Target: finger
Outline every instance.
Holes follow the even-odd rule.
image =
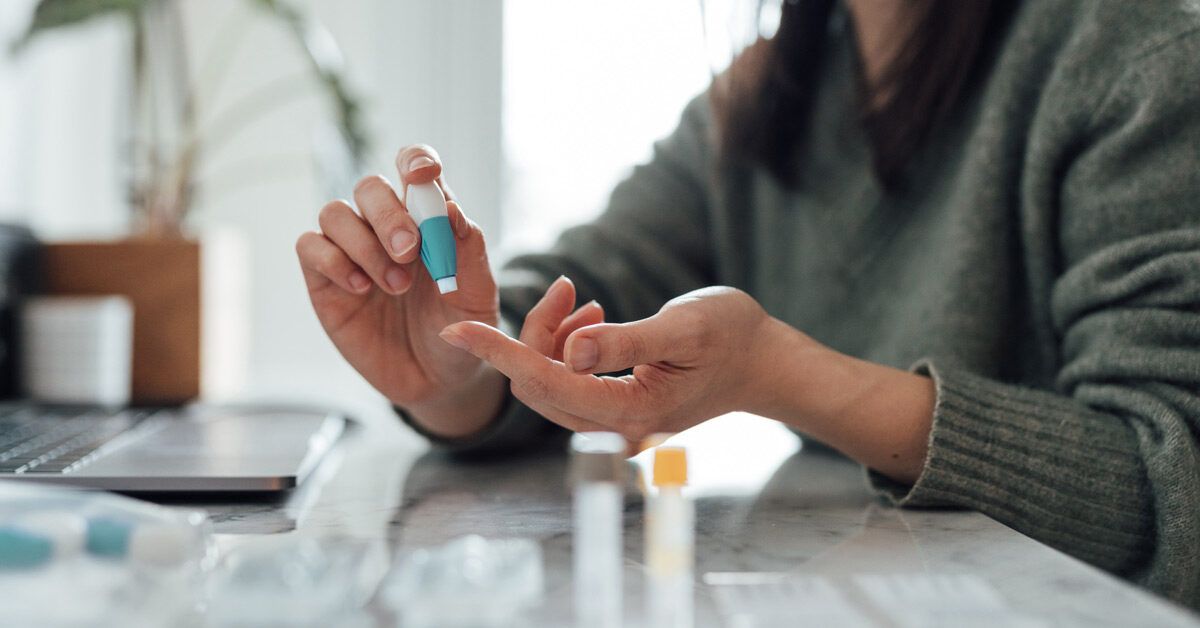
[[[535,411],[547,419],[572,431],[605,431],[611,428],[567,412],[548,404],[537,401],[527,391],[517,384],[511,384],[513,393]],[[531,328],[531,317],[534,323],[533,327],[540,327],[539,321],[544,317],[554,318],[553,314],[547,314],[555,305],[554,301],[565,301],[569,304],[574,297],[573,286],[566,277],[561,277],[551,285],[543,299],[532,309],[526,318],[526,330]],[[522,330],[522,342],[524,342],[525,330]],[[570,295],[570,301],[564,297]],[[558,316],[559,321],[563,318]]]
[[[681,319],[678,308],[662,311],[646,319],[625,324],[600,324],[582,328],[569,335],[564,346],[564,360],[571,370],[581,373],[605,373],[619,371],[639,365],[670,360],[675,357],[685,355],[693,349],[697,337],[695,324]]]
[[[562,361],[564,347],[567,337],[576,330],[587,326],[599,324],[604,322],[604,309],[594,300],[582,306],[566,318],[554,333],[554,350],[553,357],[557,360]]]
[[[464,306],[480,303],[485,300],[494,300],[496,296],[496,287],[489,263],[485,239],[481,228],[467,217],[457,202],[451,201],[446,204],[456,242],[457,278],[459,290],[444,296],[453,304],[458,303]]]
[[[404,147],[398,154],[395,162],[401,184],[401,202],[407,202],[406,193],[409,185],[424,184],[432,181],[437,183],[447,201],[456,200],[456,196],[447,184],[444,177],[442,163],[439,155],[431,146],[421,144]]]
[[[555,340],[555,332],[570,313],[575,301],[575,292],[573,284],[564,276],[560,276],[549,287],[537,304],[526,314],[519,340],[526,345],[544,355],[554,358]]]
[[[525,401],[529,397],[520,391],[515,386],[513,392],[517,398],[522,400],[528,407],[547,419],[561,426],[574,432],[612,431],[612,427],[591,421],[549,405],[533,401]]]
[[[467,218],[460,205],[455,201],[448,201],[446,205],[448,217],[450,218],[452,230],[458,240],[466,240],[473,234],[473,227],[478,227],[468,218]]]
[[[326,205],[320,212],[319,223],[324,236],[338,247],[382,289],[391,294],[402,294],[411,284],[411,278],[408,272],[389,257],[364,219],[357,215],[348,204],[342,201],[335,201]]]
[[[411,263],[419,255],[420,234],[416,224],[401,203],[390,183],[382,176],[374,175],[363,178],[355,187],[354,198],[357,205],[378,239],[393,260],[403,264]]]
[[[444,175],[439,175],[436,180],[436,181],[444,196],[448,202],[457,201],[457,197],[446,181]]]
[[[533,410],[554,423],[576,432],[589,431],[607,431],[620,433],[632,446],[626,450],[629,457],[640,451],[632,447],[633,443],[641,442],[649,430],[647,421],[636,416],[627,416],[623,410],[620,414],[596,415],[596,409],[600,407],[595,399],[589,403],[589,419],[575,412],[571,412],[555,406],[538,397],[537,391],[527,391],[514,384],[511,389],[515,397]],[[621,382],[616,378],[598,378],[606,384]]]
[[[428,183],[436,180],[442,173],[442,162],[436,150],[426,144],[415,144],[401,149],[398,153],[395,162],[402,188],[411,185]]]
[[[488,362],[510,379],[514,386],[522,392],[522,401],[549,405],[592,420],[602,420],[619,415],[627,400],[619,398],[620,389],[637,385],[628,380],[602,379],[572,373],[562,364],[555,361],[488,325],[473,321],[465,321],[447,326],[440,335],[444,340]]]
[[[339,248],[323,235],[313,232],[309,232],[300,236],[296,244],[296,250],[307,285],[310,291],[322,289],[332,284],[349,293],[362,294],[368,291],[372,284],[370,278]]]

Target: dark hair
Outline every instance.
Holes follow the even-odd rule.
[[[871,144],[875,171],[886,188],[898,188],[909,160],[936,126],[947,118],[961,100],[984,61],[991,43],[998,39],[1015,0],[909,0],[911,22],[905,26],[908,34],[896,57],[885,67],[870,94],[859,63],[859,114]],[[807,126],[835,0],[784,0],[777,34],[769,39],[761,39],[745,50],[715,83],[711,96],[718,123],[722,156],[759,163],[783,183],[794,186],[799,168],[798,149]]]

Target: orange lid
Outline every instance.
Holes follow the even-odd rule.
[[[687,463],[686,450],[681,447],[658,447],[655,451],[653,469],[653,485],[658,486],[680,486],[687,484]]]

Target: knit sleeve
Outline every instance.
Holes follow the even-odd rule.
[[[998,382],[935,360],[917,366],[936,381],[937,400],[928,456],[923,472],[913,486],[900,486],[872,472],[874,485],[901,505],[957,505],[976,509],[1009,526],[1103,568],[1134,579],[1178,601],[1200,608],[1200,263],[1200,36],[1194,31],[1130,65],[1092,118],[1093,136],[1059,178],[1056,252],[1061,269],[1050,286],[1049,308],[1060,360],[1055,391],[1036,390]]]
[[[622,322],[650,316],[672,297],[715,283],[713,251],[708,215],[711,174],[711,141],[707,95],[700,95],[687,106],[675,131],[656,144],[651,161],[639,166],[612,193],[606,210],[593,222],[566,230],[549,252],[517,257],[504,266],[499,278],[502,319],[508,322],[512,334],[518,333],[525,316],[557,276],[566,275],[576,284],[578,305],[594,299],[603,306],[608,322]],[[447,441],[425,434],[434,443],[462,453],[493,452],[561,442],[562,430],[515,399],[510,398],[503,413],[477,436]]]

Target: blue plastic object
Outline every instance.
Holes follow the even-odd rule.
[[[88,520],[86,543],[86,548],[88,552],[96,556],[115,558],[124,557],[128,551],[130,538],[133,530],[133,525],[129,522],[106,518],[94,518]]]
[[[434,281],[455,276],[457,263],[456,254],[456,246],[453,232],[448,216],[434,216],[421,222],[419,228],[422,237],[421,246],[421,258]]]
[[[0,569],[26,569],[39,566],[49,561],[53,553],[53,545],[50,539],[38,534],[18,528],[8,526],[0,527]]]

